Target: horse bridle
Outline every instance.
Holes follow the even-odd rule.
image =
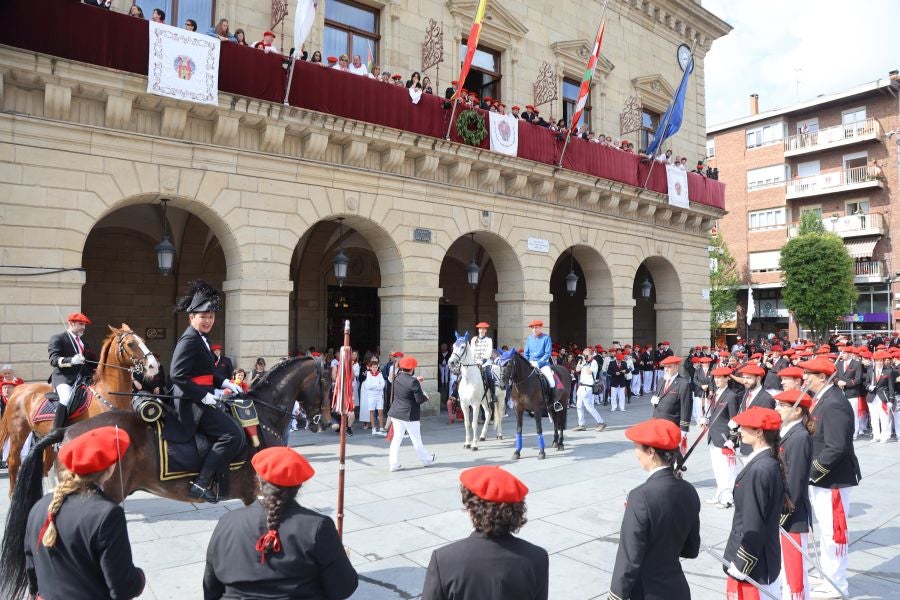
[[[480,367],[480,365],[476,363],[462,363],[462,356],[465,355],[466,350],[463,350],[463,354],[457,358],[459,367]],[[454,351],[451,355],[451,360],[456,357],[456,348],[468,348],[468,344],[463,343],[462,345],[458,345],[458,342],[453,344]]]
[[[523,383],[538,373],[538,369],[533,366],[531,372],[523,378],[517,381],[513,380],[512,374],[510,374],[509,380],[513,386],[519,387],[517,386]],[[518,371],[517,367],[514,363],[513,367],[514,371]],[[513,362],[513,357],[508,360]]]
[[[141,342],[143,357],[139,358],[131,357],[132,367],[124,367],[98,361],[88,360],[84,361],[105,367],[128,371],[133,374],[142,375],[144,368],[141,361],[145,360],[150,354],[149,349]],[[138,337],[132,330],[116,335],[117,354],[121,359],[125,354],[125,340],[130,336]]]

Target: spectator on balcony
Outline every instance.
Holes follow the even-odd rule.
[[[694,171],[692,172],[697,173],[703,175],[704,173],[704,165],[702,161],[698,161],[697,165]]]
[[[525,110],[521,114],[521,118],[526,121],[532,122],[534,117],[534,106],[530,105],[526,105]]]
[[[325,65],[329,68],[338,68],[338,58],[333,56],[329,56],[326,60],[327,60],[327,65]]]
[[[143,12],[140,6],[133,4],[129,10],[129,16],[136,17],[136,18],[145,19]]]
[[[197,30],[197,24],[195,20],[191,19],[187,19],[185,22],[184,28],[189,31],[196,32]]]
[[[246,40],[246,35],[243,29],[238,28],[234,33],[234,40],[238,45],[249,46],[248,42]]]
[[[368,75],[368,77],[377,80],[381,79],[381,73],[380,66],[378,65],[373,65],[372,70]]]
[[[105,9],[109,10],[111,7],[111,0],[83,0],[83,3]]]
[[[445,93],[445,99],[450,99],[456,92],[460,83],[456,80],[453,80],[450,87],[446,88]]]
[[[520,113],[521,108],[517,105],[513,105],[511,108],[511,116],[512,116],[518,119],[523,119],[523,118]]]
[[[280,54],[279,49],[274,44],[275,34],[271,31],[265,31],[263,35],[263,39],[257,42],[254,47],[268,53]]]
[[[396,73],[391,76],[392,83],[395,85],[399,86],[403,86],[402,76],[398,73]]]
[[[368,76],[369,72],[367,66],[361,62],[361,55],[357,54],[353,56],[352,63],[349,67],[349,72],[359,75]]]
[[[165,13],[162,9],[154,8],[152,12],[151,19],[154,22],[158,23],[165,24]]]
[[[542,127],[549,128],[550,123],[545,120],[540,114],[539,110],[535,108],[533,111],[533,118],[532,122],[537,125]]]
[[[313,52],[309,62],[314,63],[318,63],[316,64],[322,65],[323,61],[322,59],[322,55],[320,51],[317,50]]]
[[[434,94],[433,87],[429,76],[425,76],[422,81],[423,92],[427,94]]]
[[[655,159],[657,162],[667,164],[673,164],[672,149],[667,149],[664,154],[660,153]]]
[[[420,73],[416,71],[412,73],[409,80],[405,84],[407,88],[413,88],[418,90],[422,90],[421,79]]]
[[[507,115],[506,106],[504,103],[500,102],[498,104],[498,112],[503,115]]]
[[[235,42],[235,37],[229,32],[229,22],[227,19],[221,18],[214,27],[210,27],[205,34],[216,38],[217,37],[222,41],[226,41]]]
[[[876,159],[872,159],[872,161],[867,170],[868,179],[871,180],[875,179],[878,180],[884,180],[885,176],[884,175],[883,169]]]
[[[389,71],[382,71],[381,76],[381,80],[382,82],[390,84],[392,75]]]
[[[338,59],[338,63],[332,67],[345,72],[349,72],[350,60],[347,54],[342,54]]]
[[[685,157],[681,157],[678,163],[679,168],[680,168],[685,171],[687,171],[687,158]]]

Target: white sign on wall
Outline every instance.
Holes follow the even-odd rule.
[[[549,253],[550,245],[549,240],[538,238],[533,238],[529,237],[527,240],[527,247],[528,251],[538,252],[545,253]]]
[[[708,288],[703,288],[702,287],[701,292],[702,299],[707,300],[711,299],[710,298],[710,289]]]

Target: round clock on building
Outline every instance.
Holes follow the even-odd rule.
[[[691,51],[689,47],[684,44],[680,44],[677,49],[677,56],[678,62],[682,70],[685,71],[691,59]]]

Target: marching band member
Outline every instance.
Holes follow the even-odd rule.
[[[53,369],[49,382],[59,398],[54,420],[54,430],[63,427],[69,415],[69,407],[76,382],[79,377],[87,378],[92,374],[94,369],[86,362],[86,354],[90,352],[90,347],[82,338],[86,330],[86,326],[91,324],[90,319],[82,313],[76,312],[68,315],[66,319],[66,331],[51,337],[48,344],[48,352],[50,364]]]
[[[773,345],[770,349],[768,358],[764,358],[763,365],[767,371],[763,384],[764,389],[772,395],[782,391],[780,385],[780,380],[778,374],[782,369],[789,366],[789,361],[782,356],[783,348],[779,345]]]
[[[889,414],[894,401],[895,389],[894,380],[896,376],[887,361],[891,359],[891,354],[885,350],[877,350],[873,355],[873,365],[866,377],[868,394],[866,400],[868,405],[872,428],[873,440],[884,444],[889,441],[891,430],[890,418]]]
[[[255,454],[251,463],[259,478],[261,497],[251,505],[227,512],[218,522],[208,545],[203,586],[205,600],[218,600],[222,598],[325,598],[332,600],[349,598],[358,587],[358,575],[350,562],[331,518],[299,505],[294,499],[303,484],[316,473],[306,459],[288,447],[269,447]]]
[[[636,456],[641,467],[649,473],[647,480],[628,494],[609,593],[610,600],[623,600],[631,598],[665,598],[669,600],[690,600],[691,594],[679,558],[697,558],[700,547],[700,502],[697,492],[691,484],[676,477],[673,468],[681,441],[681,429],[666,419],[652,419],[629,428],[625,432],[626,437],[634,442]]]
[[[812,397],[798,389],[782,391],[775,396],[777,413],[782,417],[781,438],[781,455],[785,464],[787,492],[794,510],[781,516],[782,537],[789,536],[803,552],[799,551],[789,540],[783,539],[781,544],[784,573],[783,581],[784,597],[790,600],[805,600],[809,594],[807,571],[808,565],[804,564],[804,555],[807,551],[807,538],[811,513],[808,496],[808,477],[812,459],[812,440],[809,430],[814,428],[809,416],[809,410],[812,405]]]
[[[710,371],[712,360],[710,357],[703,356],[698,359],[698,367],[694,369],[693,384],[693,392],[692,421],[699,424],[704,415],[708,413],[707,407],[709,398],[713,390],[713,377]]]
[[[848,532],[846,519],[850,505],[850,490],[859,483],[861,476],[853,445],[853,412],[840,390],[829,382],[829,378],[836,370],[831,361],[823,357],[817,357],[802,363],[809,388],[814,394],[814,402],[811,414],[814,423],[812,463],[809,475],[810,482],[809,493],[812,511],[819,526],[820,546],[817,553],[820,558],[823,571],[840,589],[836,591],[831,584],[824,582],[812,592],[836,596],[841,592],[848,595],[848,586],[846,577],[848,546]]]
[[[751,447],[752,451],[736,480],[734,490],[734,511],[731,533],[727,542],[723,558],[731,564],[727,568],[723,567],[728,576],[726,590],[728,600],[745,600],[761,598],[759,592],[746,580],[748,576],[776,598],[781,594],[780,580],[781,560],[779,532],[780,518],[786,503],[784,470],[779,460],[781,417],[772,409],[753,406],[737,415],[734,420],[738,425],[743,444]]]
[[[640,367],[642,383],[642,394],[649,394],[654,388],[654,383],[655,367],[653,357],[653,348],[652,344],[647,344],[644,349],[640,354]]]
[[[651,399],[651,403],[654,407],[653,412],[653,418],[662,418],[670,421],[680,428],[682,432],[681,452],[686,452],[687,448],[686,444],[690,423],[692,402],[688,382],[678,374],[681,357],[669,356],[661,361],[660,365],[664,368],[663,376],[658,383],[656,393]]]
[[[802,388],[803,370],[799,367],[791,365],[783,369],[779,373],[779,375],[782,391],[797,390]]]
[[[45,496],[33,506],[28,516],[24,549],[30,597],[46,600],[65,600],[78,598],[127,600],[141,595],[145,584],[144,572],[133,564],[124,510],[105,496],[101,487],[108,481],[131,442],[127,432],[117,427],[107,426],[90,430],[64,443],[59,451],[59,460],[67,468],[59,473],[60,481],[53,492]]]
[[[716,495],[706,501],[721,508],[730,508],[733,504],[733,488],[738,471],[735,452],[735,440],[733,440],[729,423],[739,412],[739,402],[733,391],[727,385],[728,378],[732,373],[732,369],[725,367],[718,367],[710,372],[715,390],[707,416],[702,419],[702,424],[708,427],[708,444],[713,472],[716,482]]]
[[[417,361],[413,356],[402,356],[398,364],[399,370],[393,382],[394,389],[392,402],[388,414],[391,419],[393,431],[389,453],[389,471],[397,471],[403,468],[399,461],[399,452],[405,433],[409,432],[409,437],[424,467],[435,463],[435,454],[429,454],[421,439],[420,418],[420,405],[428,401],[428,397],[421,388],[421,378],[415,377],[413,373],[417,365]]]
[[[855,355],[845,348],[835,363],[836,369],[835,383],[843,392],[852,409],[854,416],[854,432],[855,438],[860,429],[858,411],[865,395],[864,388],[864,382],[865,374],[862,363]]]
[[[421,600],[465,600],[471,598],[482,600],[506,600],[510,598],[525,600],[544,600],[548,598],[549,576],[549,560],[546,550],[513,535],[527,522],[525,500],[528,489],[519,479],[498,466],[479,466],[464,471],[460,476],[462,500],[474,527],[474,532],[468,537],[434,550],[427,569]]]

